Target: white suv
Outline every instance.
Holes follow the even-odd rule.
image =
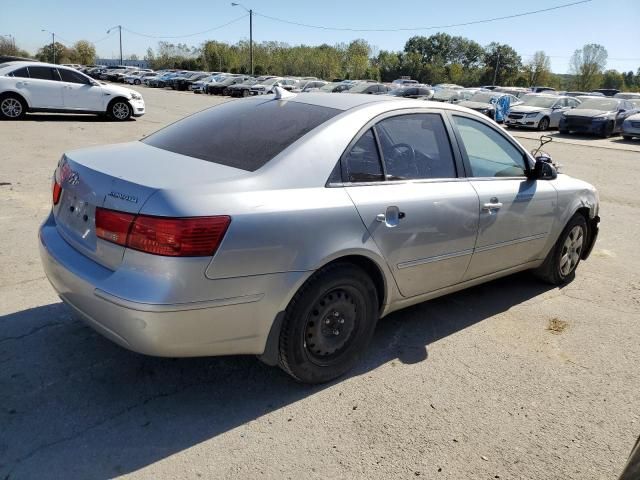
[[[74,69],[52,64],[20,61],[0,64],[0,119],[20,119],[28,112],[92,113],[102,115],[108,115],[115,120],[122,121],[145,114],[145,105],[142,96],[136,91],[118,86],[101,84]]]

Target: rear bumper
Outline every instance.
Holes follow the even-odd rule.
[[[74,310],[82,320],[104,336],[125,348],[148,355],[176,357],[225,355],[230,354],[262,354],[273,322],[278,312],[285,308],[288,299],[306,277],[305,271],[216,280],[208,280],[202,271],[200,277],[194,279],[174,278],[169,274],[146,273],[127,265],[126,258],[116,271],[109,270],[78,252],[59,235],[51,214],[39,230],[40,254],[44,270],[50,282],[62,300]],[[175,301],[167,302],[166,298],[184,282],[194,282],[194,288],[210,292],[210,299]],[[116,285],[127,285],[120,291],[113,291]]]

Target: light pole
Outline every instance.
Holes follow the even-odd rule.
[[[119,35],[120,55],[120,65],[124,64],[123,63],[122,39],[122,27],[121,25],[117,25],[108,29],[106,33],[108,34],[117,27],[119,30]]]
[[[54,65],[56,63],[56,59],[55,40],[55,33],[47,30],[45,29],[43,29],[40,31],[50,33],[52,36],[52,44],[53,60]]]
[[[250,18],[249,22],[250,32],[250,72],[252,76],[254,73],[253,56],[253,52],[252,29],[252,19],[253,13],[252,9],[248,9],[243,5],[239,3],[232,2],[231,5],[234,6],[239,6],[249,13],[249,18]]]
[[[494,73],[493,85],[495,85],[496,84],[498,71],[499,66],[500,52],[498,48],[497,53],[496,67]]]

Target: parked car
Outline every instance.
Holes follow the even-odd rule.
[[[622,135],[624,140],[631,140],[634,138],[640,138],[640,113],[636,113],[627,117],[623,122],[622,129]]]
[[[620,98],[629,100],[640,99],[640,93],[635,92],[619,92],[614,95],[614,98]]]
[[[356,94],[385,94],[392,90],[388,86],[381,83],[373,82],[361,82],[356,84],[349,89],[343,93]]]
[[[219,72],[198,81],[193,84],[192,90],[196,93],[206,93],[207,85],[219,82],[229,77],[231,74],[226,73],[222,72]]]
[[[601,89],[596,89],[591,92],[594,93],[600,93],[607,97],[612,97],[618,93],[620,93],[621,92],[617,89],[612,89],[605,88]]]
[[[251,86],[259,84],[270,78],[272,78],[275,76],[262,76],[255,78],[250,78],[240,83],[229,85],[227,88],[228,95],[232,97],[246,97],[250,96],[250,90]]]
[[[156,76],[156,72],[137,72],[128,75],[124,77],[124,83],[136,85],[140,85],[147,79]]]
[[[542,131],[552,128],[558,128],[563,113],[576,107],[580,104],[580,101],[574,98],[556,95],[538,94],[530,94],[522,97],[523,103],[512,107],[505,121],[506,127],[516,127],[533,128]]]
[[[80,70],[82,67],[82,65],[78,64],[61,64],[61,66],[62,66],[75,69],[76,70]]]
[[[426,87],[427,86],[416,86],[409,84],[406,86],[392,89],[387,94],[392,96],[419,99],[417,98],[428,100],[434,96],[434,90]]]
[[[303,80],[301,81],[289,91],[299,93],[308,93],[318,91],[321,87],[326,86],[328,82],[320,80],[314,79],[316,80]]]
[[[397,79],[392,81],[392,88],[396,88],[404,86],[413,85],[417,85],[420,83],[416,80],[415,80],[407,78],[400,78],[402,79]]]
[[[568,91],[570,92],[566,92],[562,95],[570,97],[595,96],[599,96],[602,97],[604,96],[602,93],[596,92],[587,93],[589,92],[572,91]]]
[[[0,118],[17,120],[22,118],[29,112],[92,113],[102,115],[108,115],[115,120],[122,121],[134,116],[142,116],[145,112],[144,100],[140,94],[127,88],[99,83],[86,75],[74,69],[58,65],[36,62],[11,62],[0,65]]]
[[[522,103],[520,99],[511,94],[492,91],[479,91],[467,100],[457,102],[457,104],[477,111],[499,122],[503,121],[502,115],[505,119],[511,108]],[[503,110],[495,107],[502,102],[508,103],[509,107]]]
[[[461,94],[463,90],[445,89],[439,89],[435,90],[434,94],[431,99],[431,100],[439,102],[453,103],[457,103],[458,101],[462,99]]]
[[[513,137],[482,115],[456,106],[370,95],[289,94],[278,88],[273,99],[258,98],[227,102],[185,118],[137,142],[66,152],[59,162],[53,178],[53,205],[39,231],[40,252],[45,274],[64,302],[96,331],[124,347],[145,354],[172,357],[256,354],[267,364],[278,365],[300,382],[325,383],[345,373],[357,363],[372,337],[378,319],[394,311],[529,268],[545,281],[559,286],[572,280],[580,261],[588,257],[597,236],[599,203],[595,187],[566,175],[558,175],[547,159],[534,159]]]
[[[210,76],[210,74],[205,72],[197,72],[190,75],[186,75],[182,77],[178,77],[173,79],[171,87],[174,89],[179,91],[190,90],[193,84],[197,81],[201,80]]]
[[[171,81],[174,78],[185,73],[184,70],[180,72],[168,72],[164,74],[154,78],[149,81],[148,84],[150,87],[159,88],[165,88]]]
[[[227,77],[221,81],[207,84],[206,89],[206,93],[213,95],[222,95],[226,88],[232,85],[245,82],[251,77],[244,75],[232,75]]]
[[[275,86],[284,80],[283,77],[271,77],[260,83],[257,83],[251,86],[249,92],[251,96],[260,95],[265,94],[273,90],[274,86]]]
[[[440,83],[433,86],[434,90],[444,89],[453,90],[462,89],[465,87],[455,84]]]
[[[514,97],[521,98],[525,95],[532,93],[532,90],[522,87],[496,87],[493,91],[497,93],[507,93],[513,95]],[[542,88],[544,87],[539,87]]]
[[[530,89],[532,93],[541,93],[543,92],[548,93],[552,93],[556,91],[555,89],[551,87],[541,86],[535,86]]]
[[[354,84],[349,82],[342,81],[340,82],[333,82],[329,83],[318,89],[318,92],[327,93],[341,93],[345,91],[350,89]]]
[[[616,133],[621,132],[623,123],[626,118],[636,112],[635,106],[628,100],[622,99],[586,97],[581,104],[572,110],[564,113],[560,119],[559,128],[560,133],[566,134],[571,132],[594,134],[606,138]]]

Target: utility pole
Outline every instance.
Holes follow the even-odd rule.
[[[252,76],[254,73],[253,50],[252,27],[252,23],[253,11],[252,9],[248,9],[243,5],[239,3],[232,2],[231,5],[234,6],[239,6],[249,13],[250,39],[250,72]]]
[[[120,25],[119,25],[109,28],[106,33],[109,34],[113,29],[118,28],[119,32],[119,36],[120,56],[120,65],[124,64],[123,63],[123,59],[122,40],[122,26]]]
[[[496,67],[494,73],[493,85],[495,85],[497,80],[497,76],[499,65],[500,52],[501,51],[497,50],[497,54]]]
[[[42,32],[46,32],[51,34],[52,36],[52,42],[53,62],[55,65],[56,61],[56,57],[55,40],[55,33],[47,30],[45,29],[41,29]]]

